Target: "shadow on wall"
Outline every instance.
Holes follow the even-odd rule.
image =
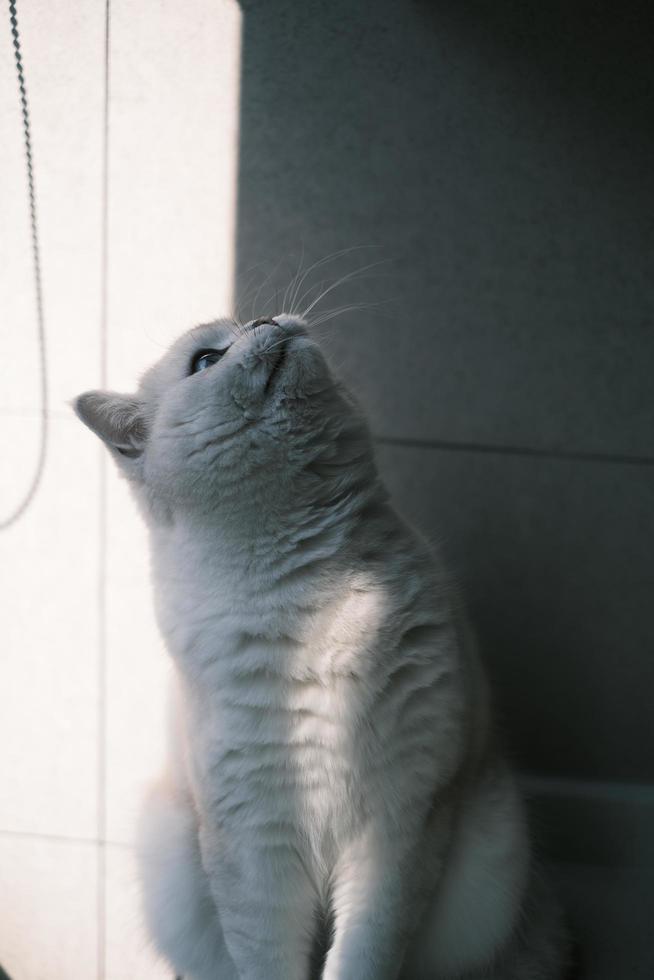
[[[583,778],[652,780],[647,696],[654,681],[649,593],[654,570],[649,546],[654,510],[653,404],[649,366],[654,355],[651,255],[654,242],[654,132],[651,109],[654,69],[649,50],[649,7],[640,2],[616,7],[592,4],[378,2],[366,4],[244,0],[238,229],[238,265],[241,299],[253,274],[272,275],[262,295],[282,293],[303,250],[305,266],[338,249],[368,244],[393,261],[393,275],[362,281],[333,301],[392,300],[386,315],[366,311],[324,326],[327,351],[370,411],[385,475],[405,513],[442,544],[464,581],[519,762],[528,769]]]
[[[525,116],[534,115],[533,126],[541,129],[543,140],[558,148],[563,166],[577,175],[580,185],[589,186],[603,199],[613,199],[618,220],[642,217],[643,194],[651,200],[654,127],[652,112],[654,73],[650,48],[651,30],[654,26],[651,5],[641,0],[630,0],[619,7],[582,0],[572,5],[560,0],[544,5],[506,0],[497,4],[478,2],[462,5],[424,1],[417,4],[437,31],[445,27],[448,35],[474,49],[481,63],[495,74],[498,89],[505,87],[513,99],[520,98]],[[632,194],[624,194],[626,177],[633,179]],[[647,225],[638,223],[633,232],[647,232]]]

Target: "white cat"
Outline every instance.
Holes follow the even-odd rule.
[[[561,980],[567,965],[567,938],[556,906],[533,864],[519,795],[494,739],[484,678],[457,599],[437,558],[393,510],[377,472],[367,426],[351,396],[335,381],[302,319],[284,315],[242,327],[224,320],[188,331],[144,377],[135,396],[90,391],[76,399],[77,414],[104,441],[133,488],[150,530],[158,619],[175,664],[178,685],[171,706],[170,767],[148,803],[142,820],[140,852],[146,916],[154,942],[178,973],[194,980],[455,980]]]

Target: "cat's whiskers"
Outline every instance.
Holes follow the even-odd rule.
[[[335,289],[344,284],[355,280],[357,277],[362,278],[363,274],[388,263],[388,260],[381,260],[345,274],[337,280],[319,294],[301,314],[302,318],[306,318],[311,311],[320,302]]]
[[[379,312],[383,317],[389,314],[379,309],[383,304],[392,302],[389,300],[381,300],[373,302],[364,302],[346,305],[322,312],[316,317],[308,320],[311,327],[314,328],[340,316],[351,312],[368,311]]]
[[[311,318],[308,323],[312,330],[341,315],[352,312],[363,311],[375,311],[387,315],[378,309],[384,302],[391,302],[389,301],[382,301],[352,304],[325,311],[315,318]],[[289,341],[290,336],[283,336],[261,350],[259,355],[265,355],[273,351]]]
[[[287,306],[287,303],[294,294],[296,284],[300,276],[305,252],[303,242],[302,244],[300,257],[295,274],[285,289],[282,304],[284,310]]]
[[[317,296],[313,302],[317,303],[333,288],[340,284],[338,280],[327,289],[323,289],[323,282],[313,285],[303,293],[298,302],[299,306],[317,287],[323,291]],[[356,281],[376,277],[382,273],[366,272],[369,267],[364,267],[361,269],[353,270],[351,274],[351,281]],[[369,302],[361,303],[361,308],[371,307],[376,304]],[[385,264],[387,260],[380,262],[372,265]],[[354,304],[352,308],[357,308]],[[311,308],[312,304],[310,304],[309,309]]]
[[[243,290],[237,285],[237,292],[240,293],[242,298],[235,303],[234,310],[234,317],[239,323],[243,320],[242,313],[257,286],[256,282],[261,271],[262,263],[256,263],[244,272],[238,279],[248,277],[243,286]]]
[[[269,353],[284,344],[288,342],[290,338],[288,336],[284,336],[268,346],[262,349],[259,353],[261,355],[265,355]]]
[[[325,289],[326,283],[325,279],[313,284],[306,290],[302,294],[297,300],[297,305],[298,309],[301,309],[302,305],[307,298],[310,297],[313,292],[317,290],[319,292]]]
[[[236,317],[232,317],[230,322],[231,322],[233,326],[238,337],[244,336],[247,332],[244,326]]]
[[[305,292],[300,298],[300,291],[308,276],[313,272],[327,264],[355,251],[378,247],[373,245],[355,245],[344,249],[338,250],[330,254],[315,262],[307,268],[298,280],[295,288],[291,296],[291,300],[289,311],[291,314],[296,315],[298,311],[300,302],[306,294]]]
[[[284,290],[281,307],[284,312],[288,311],[289,315],[299,315],[303,304],[315,290],[319,289],[319,294],[313,298],[306,310],[311,310],[330,292],[342,284],[365,276],[366,272],[385,262],[373,263],[352,271],[341,277],[325,288],[323,281],[313,284],[302,293],[302,288],[311,274],[322,267],[356,251],[379,247],[374,245],[356,245],[335,251],[314,262],[302,272],[302,266],[304,259],[304,245],[301,253],[297,269]],[[285,257],[282,257],[254,291],[249,289],[244,298],[237,303],[234,320],[242,321],[241,310],[251,300],[251,319],[257,315],[260,306],[259,299],[264,289],[276,276]],[[263,306],[267,308],[274,297],[278,297],[279,291],[277,287]]]
[[[265,278],[259,287],[252,302],[251,309],[251,319],[256,318],[256,308],[259,297],[264,289],[277,273],[285,257],[281,257],[272,270]]]

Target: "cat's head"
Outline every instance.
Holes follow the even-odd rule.
[[[224,319],[190,329],[143,377],[135,394],[126,395],[102,391],[85,392],[73,402],[79,418],[102,439],[149,514],[174,516],[175,512],[206,514],[249,507],[253,512],[275,506],[286,509],[291,500],[324,506],[375,476],[368,428],[354,400],[333,377],[321,351],[302,320],[285,314],[240,325]]]

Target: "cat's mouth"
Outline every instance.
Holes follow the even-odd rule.
[[[274,352],[274,361],[269,375],[264,388],[264,395],[266,396],[276,387],[276,383],[280,377],[282,373],[288,357],[288,348],[291,338],[284,338],[284,340],[279,342]]]

